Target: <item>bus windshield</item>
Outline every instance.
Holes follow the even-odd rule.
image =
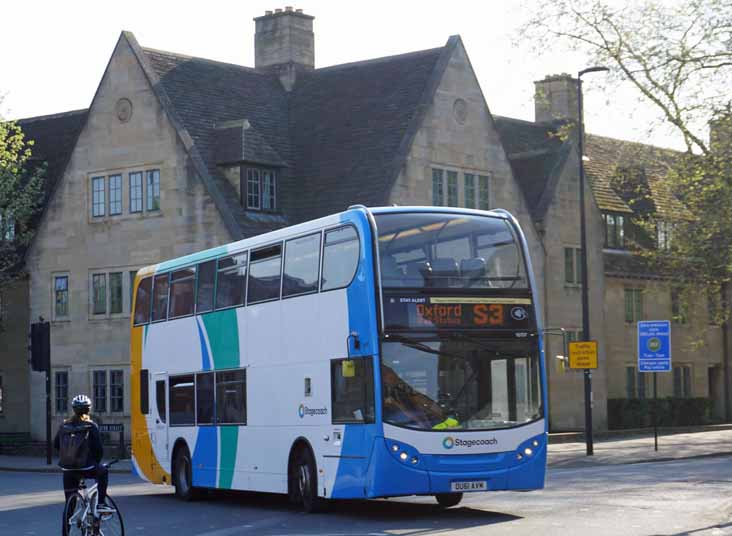
[[[515,427],[540,418],[542,413],[538,348],[535,341],[511,341],[491,342],[462,337],[421,340],[392,336],[393,342],[384,342],[382,349],[383,418],[385,423],[421,430],[482,430]]]
[[[381,267],[381,283],[383,288],[403,288],[528,289],[528,282],[524,262],[516,237],[507,221],[496,217],[441,213],[415,212],[382,214],[375,215],[378,232],[379,251]]]

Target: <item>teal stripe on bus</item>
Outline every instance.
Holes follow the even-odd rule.
[[[219,483],[218,487],[221,489],[231,489],[235,467],[237,453],[238,437],[238,426],[220,426],[220,460]]]
[[[227,310],[217,311],[203,315],[203,322],[206,330],[213,360],[213,365],[215,370],[237,368],[240,366],[240,355],[236,309],[225,309]]]
[[[192,265],[204,260],[223,255],[228,254],[228,246],[219,246],[214,248],[200,252],[195,253],[182,257],[160,263],[156,268],[156,272],[162,272],[179,267],[183,267]]]

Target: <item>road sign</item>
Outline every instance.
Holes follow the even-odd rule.
[[[571,369],[593,369],[598,368],[598,346],[597,341],[574,341],[569,343],[569,365]]]
[[[666,372],[671,371],[671,328],[670,321],[639,321],[637,326],[638,358],[638,372]]]

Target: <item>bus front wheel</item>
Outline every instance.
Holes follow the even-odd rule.
[[[318,496],[317,491],[317,470],[314,458],[309,448],[301,448],[297,454],[295,462],[291,468],[292,472],[290,480],[294,485],[295,489],[295,495],[306,513],[316,513],[324,510],[326,506],[326,500]]]
[[[187,447],[183,446],[177,450],[174,458],[173,473],[172,478],[175,489],[176,496],[185,501],[190,501],[196,498],[196,490],[192,485],[192,468],[190,455]]]
[[[463,497],[463,493],[445,493],[441,494],[436,494],[435,498],[438,503],[440,507],[445,508],[453,507],[460,503]]]

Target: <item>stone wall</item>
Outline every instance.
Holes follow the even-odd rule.
[[[124,370],[124,412],[100,415],[105,422],[127,421],[129,414],[129,311],[130,307],[129,272],[157,262],[221,244],[231,240],[213,203],[189,164],[187,154],[159,104],[126,40],[121,37],[91,107],[88,121],[81,134],[64,176],[52,200],[28,258],[28,269],[31,275],[30,294],[31,317],[41,315],[52,320],[52,368],[69,372],[69,398],[80,392],[93,396],[91,383],[92,369]],[[123,313],[93,315],[90,296],[91,273],[123,272]],[[122,215],[91,217],[91,177],[122,174]],[[160,210],[130,213],[130,172],[160,170]],[[52,283],[55,274],[69,275],[69,315],[65,318],[55,318]],[[34,402],[32,410],[32,430],[35,438],[43,433],[43,406]],[[44,387],[39,374],[33,374],[32,399],[39,401]],[[120,99],[127,99],[133,107],[129,120],[120,120]]]

